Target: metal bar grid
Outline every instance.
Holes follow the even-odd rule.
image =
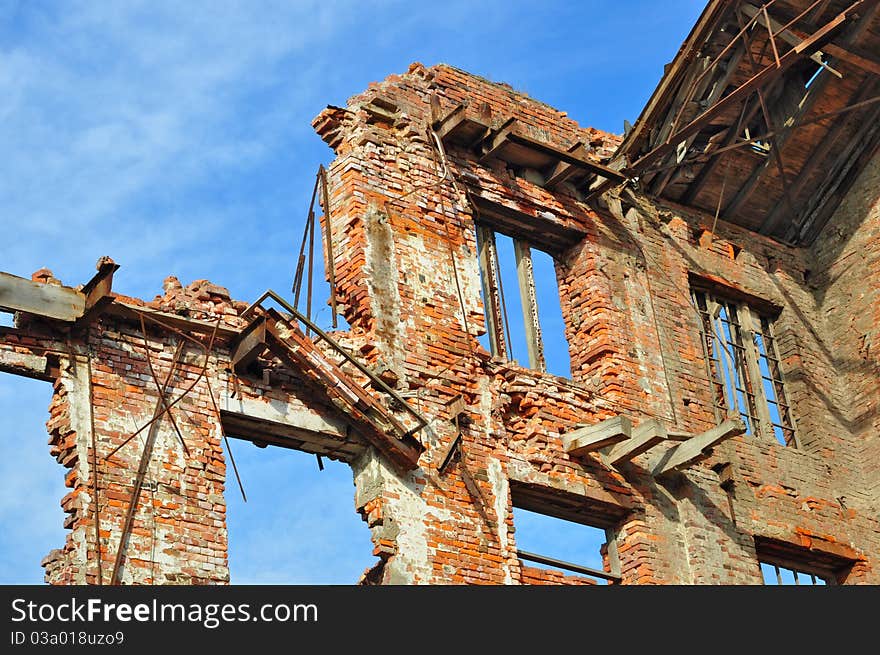
[[[718,419],[732,410],[738,412],[746,424],[748,434],[760,434],[776,438],[782,445],[799,447],[791,407],[786,395],[770,320],[757,314],[749,308],[727,300],[716,298],[706,291],[692,289],[692,298],[701,318],[701,334],[708,376],[713,392],[713,408]]]

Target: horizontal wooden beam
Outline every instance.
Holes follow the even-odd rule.
[[[243,331],[240,338],[234,347],[231,364],[236,371],[242,372],[261,354],[268,348],[266,336],[266,321],[265,317],[258,317]]]
[[[86,296],[74,288],[58,285],[36,282],[6,273],[0,272],[0,309],[14,312],[19,311],[62,321],[72,322],[84,315],[86,304]]]
[[[593,425],[578,428],[562,435],[564,449],[569,455],[577,456],[604,448],[621,442],[630,439],[632,431],[632,422],[627,416],[619,415]]]
[[[626,461],[630,461],[668,438],[666,429],[662,422],[656,419],[651,419],[642,422],[632,430],[631,437],[627,440],[610,447],[602,453],[603,459],[608,465],[617,466]]]
[[[654,476],[661,476],[685,467],[697,460],[703,458],[708,455],[707,450],[729,438],[743,434],[747,428],[740,418],[726,420],[717,426],[680,443],[667,451],[659,460],[653,469]]]
[[[508,137],[510,136],[516,122],[516,118],[510,118],[496,129],[491,132],[479,145],[480,156],[479,161],[484,162],[494,156],[506,145]]]
[[[619,171],[581,156],[574,152],[567,152],[547,144],[516,133],[510,133],[507,137],[511,142],[542,153],[575,167],[592,172],[607,178],[622,182],[627,178]]]

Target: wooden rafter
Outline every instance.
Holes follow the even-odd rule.
[[[626,170],[632,176],[639,175],[651,165],[664,158],[675,149],[677,144],[701,130],[713,120],[755,90],[765,86],[782,75],[795,64],[808,56],[832,37],[858,10],[871,12],[879,0],[857,0],[818,29],[798,45],[793,47],[780,56],[778,64],[774,63],[766,66],[730,93],[711,106],[687,125],[668,137],[664,143],[657,145]]]

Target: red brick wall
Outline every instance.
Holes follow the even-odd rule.
[[[221,409],[260,418],[322,425],[322,441],[354,469],[356,508],[371,529],[377,563],[363,575],[362,583],[582,583],[582,579],[521,564],[511,510],[527,488],[549,512],[574,511],[609,534],[608,568],[620,571],[623,584],[760,584],[755,537],[857,561],[845,582],[879,582],[878,445],[876,332],[878,324],[877,163],[865,173],[812,251],[791,248],[680,206],[664,205],[631,190],[609,193],[600,202],[584,203],[582,191],[564,184],[552,193],[493,159],[481,162],[468,150],[451,146],[442,162],[429,135],[433,101],[444,114],[465,99],[496,125],[515,115],[522,134],[566,150],[576,141],[590,144],[597,160],[613,152],[619,137],[579,127],[560,112],[508,88],[443,65],[429,69],[415,63],[406,74],[393,76],[314,119],[315,128],[337,154],[329,168],[330,216],[321,226],[333,234],[338,305],[352,329],[338,337],[431,421],[417,436],[425,450],[416,469],[405,473],[381,457],[321,392],[268,354],[258,359],[258,371],[239,373],[232,398],[229,355],[242,306],[203,280],[185,289],[172,279],[152,307],[197,319],[222,320],[228,331],[217,342],[206,373]],[[654,417],[671,430],[696,434],[716,424],[697,318],[687,292],[691,273],[711,277],[781,307],[774,328],[802,448],[785,447],[767,438],[743,435],[719,445],[707,459],[661,480],[650,473],[668,443],[613,469],[596,453],[570,457],[561,444],[566,431],[625,413],[637,423]],[[185,457],[172,428],[164,422],[132,534],[123,582],[227,582],[224,483],[220,424],[203,379],[180,405],[188,418],[179,424],[192,454]],[[78,358],[61,355],[49,426],[54,454],[71,469],[66,507],[71,533],[66,546],[46,560],[51,582],[93,581],[95,571],[86,359],[91,354],[99,454],[105,454],[150,417],[158,397],[144,358],[143,336],[136,321],[106,316],[88,339],[74,344]],[[585,237],[554,252],[573,371],[569,380],[492,358],[476,340],[486,329],[481,301],[472,202],[475,195],[523,213],[535,226],[576,228]],[[134,442],[98,466],[105,579],[115,555],[140,449]],[[166,371],[178,336],[152,325],[149,340],[153,360]],[[203,357],[190,347],[174,386],[176,394],[199,376]],[[447,406],[460,395],[466,407],[455,426]],[[461,451],[438,469],[460,429]],[[290,446],[311,450],[315,443],[292,440]],[[723,488],[719,472],[726,466],[732,475]]]

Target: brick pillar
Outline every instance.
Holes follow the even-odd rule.
[[[146,347],[138,326],[105,320],[86,346],[74,347],[55,382],[48,424],[51,454],[69,470],[64,481],[71,490],[60,503],[68,515],[64,525],[71,530],[62,549],[54,550],[42,561],[50,584],[96,584],[99,580],[95,519],[95,488],[97,475],[98,517],[100,532],[100,582],[110,584],[144,448],[151,429],[147,428],[111,456],[112,452],[153,417],[160,396],[146,360]],[[156,422],[155,438],[118,572],[121,584],[228,584],[227,545],[224,492],[225,470],[220,428],[202,371],[205,354],[194,345],[185,345],[166,392],[169,402],[197,383],[172,410],[186,448],[166,415]],[[179,336],[150,332],[150,357],[160,382],[168,376]],[[204,375],[216,376],[217,362],[213,357]]]

